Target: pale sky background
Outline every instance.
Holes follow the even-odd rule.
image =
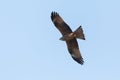
[[[1,0],[0,3],[0,80],[120,80],[120,0]],[[50,15],[52,11],[58,12],[62,17],[70,26],[73,31],[81,25],[82,25],[86,37],[86,41],[78,40],[79,46],[83,57],[85,62],[82,66],[73,60],[67,50],[65,42],[58,40],[61,36],[60,32],[56,29],[50,19]]]

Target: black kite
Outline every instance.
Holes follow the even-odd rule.
[[[81,26],[73,32],[70,28],[59,15],[57,12],[52,12],[51,14],[51,18],[53,22],[57,29],[61,32],[62,36],[60,39],[61,40],[66,41],[67,46],[68,50],[71,55],[73,59],[82,65],[84,63],[83,59],[79,50],[79,48],[76,38],[82,39],[85,40],[84,34]]]

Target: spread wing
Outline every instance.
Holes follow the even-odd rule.
[[[57,12],[52,12],[51,14],[51,18],[53,22],[57,29],[61,32],[63,36],[72,32],[72,30],[70,28],[59,15]]]
[[[83,59],[79,50],[79,47],[76,39],[74,39],[76,38],[72,39],[68,41],[66,41],[66,42],[68,49],[68,50],[71,55],[73,59],[82,65],[84,63]]]
[[[68,41],[66,41],[67,47],[69,52],[74,60],[81,64],[85,63],[84,62],[83,59],[79,50],[78,44],[76,38],[72,39]],[[53,22],[56,27],[61,33],[63,36],[72,32],[72,30],[70,28],[59,15],[58,13],[54,12],[51,13],[51,18]]]

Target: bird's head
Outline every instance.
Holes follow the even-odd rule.
[[[62,37],[58,40],[65,41],[64,37]]]

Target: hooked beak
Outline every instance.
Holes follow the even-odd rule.
[[[58,40],[64,41],[63,37],[62,37]]]

